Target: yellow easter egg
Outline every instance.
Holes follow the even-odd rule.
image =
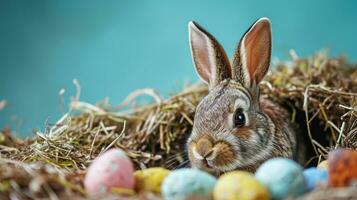
[[[253,175],[247,172],[241,171],[234,171],[223,175],[219,178],[214,189],[214,199],[217,200],[269,200],[269,195],[268,190],[261,184],[257,181]]]
[[[325,160],[321,162],[320,162],[317,167],[317,168],[322,169],[327,169],[328,167],[328,162],[329,161]]]
[[[138,192],[143,191],[148,191],[153,192],[157,194],[161,194],[161,184],[166,176],[170,173],[170,171],[164,168],[158,167],[153,167],[155,168],[150,168],[142,170],[139,170],[134,173],[135,181],[135,188]]]

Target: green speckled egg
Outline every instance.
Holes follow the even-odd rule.
[[[292,160],[284,158],[274,158],[267,161],[260,166],[257,171],[255,175],[260,182],[267,187],[271,197],[274,199],[284,199],[288,197],[295,197],[299,196],[303,194],[307,191],[307,187],[306,182],[304,178],[303,172],[303,168],[299,164]]]
[[[216,178],[208,173],[201,171],[197,169],[189,168],[185,168],[183,169],[179,169],[171,172],[164,180],[161,187],[161,192],[164,199],[169,200],[184,200],[192,196],[205,196],[209,198],[212,196],[213,189],[216,182]]]

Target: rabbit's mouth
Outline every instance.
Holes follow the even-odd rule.
[[[212,163],[212,162],[204,160],[202,162],[201,160],[200,166],[199,168],[205,171],[212,172],[210,171],[215,171],[215,167]]]
[[[214,175],[218,176],[226,172],[228,172],[237,169],[237,168],[235,165],[235,163],[228,163],[225,165],[220,166],[216,165],[209,161],[196,161],[192,162],[192,167],[195,167],[207,172]]]

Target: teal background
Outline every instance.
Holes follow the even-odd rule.
[[[178,1],[162,0],[138,1],[140,0],[117,1],[63,0],[59,1],[45,0],[28,1],[0,0],[0,99],[8,100],[8,106],[0,112],[0,127],[10,127],[16,131],[18,135],[29,136],[34,128],[43,129],[45,122],[52,123],[56,122],[60,116],[58,92],[62,88],[66,89],[66,99],[74,95],[73,79],[77,77],[82,87],[81,100],[95,103],[109,96],[111,104],[117,104],[128,94],[135,89],[153,87],[165,94],[179,90],[184,83],[198,80],[192,66],[188,42],[187,25],[188,21],[195,20],[217,37],[230,56],[241,36],[250,25],[259,17],[266,16],[270,18],[273,24],[273,57],[286,60],[288,50],[294,48],[300,56],[309,55],[324,47],[331,48],[331,54],[336,55],[346,53],[353,62],[357,57],[356,40],[357,32],[357,1],[349,0],[334,1],[320,0],[288,1],[284,0],[262,1],[238,1],[182,0]]]

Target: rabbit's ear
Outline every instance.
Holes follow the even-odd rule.
[[[222,47],[215,38],[202,28],[198,24],[194,22],[189,22],[188,26],[189,30],[189,37],[192,56],[193,62],[195,66],[196,70],[200,77],[204,82],[208,83],[210,89],[212,88],[224,80],[231,77],[231,69],[229,61],[225,52]]]
[[[261,18],[252,25],[244,35],[241,40],[238,46],[234,55],[232,64],[232,68],[233,79],[240,82],[248,88],[255,87],[263,79],[267,72],[270,64],[271,54],[271,45],[272,41],[271,34],[271,24],[269,18]]]

